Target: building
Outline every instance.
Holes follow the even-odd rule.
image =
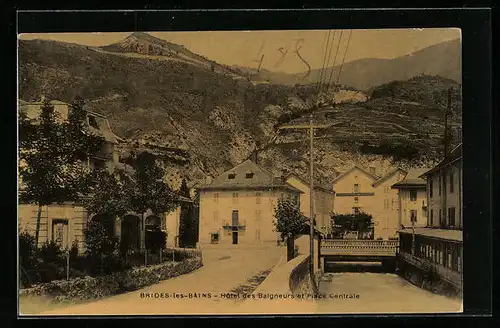
[[[452,229],[462,229],[463,222],[462,217],[462,143],[450,152],[448,156],[435,167],[421,176],[427,180],[427,195],[429,211],[429,227],[438,227]]]
[[[333,210],[334,191],[332,189],[331,184],[325,184],[318,181],[314,181],[314,210],[316,222],[316,226],[323,234],[327,234],[331,232],[331,217]],[[300,198],[300,210],[306,217],[310,217],[310,184],[308,180],[292,173],[285,176],[285,181],[292,186],[302,191]]]
[[[276,177],[271,173],[251,161],[247,160],[215,178],[210,185],[199,189],[200,207],[199,240],[200,244],[247,244],[276,243],[280,238],[274,227],[274,214],[278,199],[287,199],[299,203],[302,192],[285,181],[283,177]]]
[[[399,227],[425,227],[428,225],[427,202],[426,180],[419,177],[430,169],[411,169],[403,180],[393,185],[392,188],[397,190],[398,194],[398,221]]]
[[[372,166],[368,171],[358,165],[354,165],[352,168],[344,172],[335,178],[332,184],[335,193],[334,198],[334,212],[338,214],[346,214],[351,213],[356,214],[362,212],[372,215],[374,226],[373,237],[376,239],[387,239],[397,237],[398,225],[398,192],[390,187],[405,178],[407,172],[399,168],[395,169],[387,174],[380,176],[376,175],[376,168]]]
[[[83,247],[83,231],[84,225],[88,217],[83,207],[72,203],[58,204],[42,207],[41,212],[41,218],[39,234],[39,245],[51,240],[55,241],[64,248],[69,247],[75,242],[81,250]],[[87,159],[87,164],[92,168],[107,167],[111,169],[121,164],[118,161],[118,153],[117,146],[121,139],[113,133],[106,117],[90,111],[86,111],[87,113],[86,119],[91,131],[103,137],[105,141],[102,151]],[[19,204],[18,209],[18,223],[20,231],[25,231],[35,236],[38,206],[31,204]],[[44,101],[43,96],[40,102],[27,102],[19,100],[18,108],[19,112],[23,112],[31,119],[39,117]],[[67,120],[71,111],[71,105],[60,101],[54,100],[49,103],[54,106],[54,111],[59,114],[59,121]],[[19,176],[19,191],[22,192],[23,186]]]
[[[431,269],[437,273],[439,277],[461,293],[463,284],[463,269],[462,196],[462,143],[454,149],[435,167],[421,175],[427,182],[427,197],[428,211],[427,228],[402,229],[399,231],[400,237],[400,256],[403,261],[419,272]]]

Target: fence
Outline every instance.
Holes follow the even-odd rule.
[[[399,245],[399,240],[343,240],[323,239],[321,242],[321,255],[344,255],[359,256],[363,255],[372,256],[396,256]]]

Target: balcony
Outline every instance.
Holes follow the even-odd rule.
[[[245,230],[246,228],[246,223],[245,221],[239,222],[235,225],[232,224],[232,223],[225,221],[222,226],[224,230],[229,230],[236,231]]]

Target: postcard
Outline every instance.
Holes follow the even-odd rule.
[[[20,316],[95,315],[205,315],[462,313],[463,276],[461,30],[456,28],[387,29],[99,32],[89,33],[24,33],[18,35],[18,167],[19,312]]]

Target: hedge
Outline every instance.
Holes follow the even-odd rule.
[[[94,277],[87,276],[82,278],[77,278],[69,280],[61,280],[40,284],[30,288],[20,290],[20,296],[47,296],[51,298],[53,302],[88,300],[93,299],[97,299],[135,290],[145,287],[173,277],[188,273],[199,268],[203,265],[201,257],[184,259],[182,262],[170,262],[152,266],[135,268],[127,271],[119,272],[104,276]]]

